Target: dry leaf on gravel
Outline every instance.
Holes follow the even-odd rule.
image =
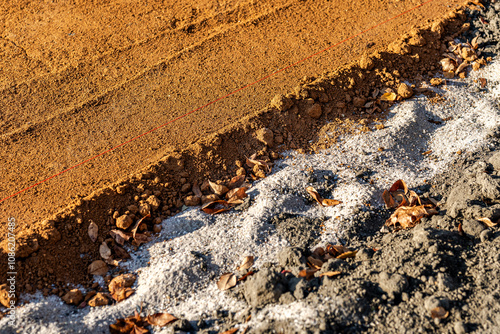
[[[245,193],[248,188],[244,187],[240,187],[242,188],[235,188],[231,190],[226,194],[226,198],[227,198],[229,204],[241,204],[243,203],[242,199],[247,197],[249,196]]]
[[[88,234],[92,242],[94,242],[97,240],[98,236],[98,228],[97,224],[96,224],[91,220],[90,219],[90,223],[88,227]]]
[[[100,254],[103,259],[106,260],[110,258],[111,256],[111,250],[108,246],[106,242],[104,242],[100,245],[99,250]]]
[[[352,258],[356,256],[357,252],[358,251],[348,251],[346,252],[345,252],[336,257],[337,259],[341,259]]]
[[[146,243],[150,241],[149,237],[144,234],[137,233],[136,235],[135,233],[134,239],[132,243],[132,245],[137,246],[137,247],[144,243]]]
[[[380,98],[381,101],[395,101],[398,95],[393,92],[386,92],[388,93],[384,93]]]
[[[466,60],[462,62],[458,67],[455,72],[455,74],[457,74],[461,72],[467,67],[469,66],[468,60],[467,62]]]
[[[131,231],[132,232],[132,236],[135,240],[136,238],[136,234],[139,227],[145,219],[151,217],[150,213],[149,213],[146,215],[136,222],[136,223],[133,227]]]
[[[245,181],[245,175],[240,175],[232,178],[228,184],[228,188],[231,189],[238,188],[242,186]]]
[[[156,326],[163,327],[179,319],[168,313],[155,313],[157,314],[149,315],[146,317],[146,321],[151,325]]]
[[[212,192],[219,196],[222,196],[228,192],[229,190],[226,186],[217,184],[218,183],[211,182],[210,180],[208,181],[211,191],[212,189]]]
[[[431,316],[434,320],[434,318],[443,319],[447,318],[449,314],[450,313],[443,308],[444,307],[439,306],[431,310]]]
[[[491,227],[497,226],[498,222],[494,223],[489,218],[485,217],[483,218],[477,218],[478,221],[480,221],[486,225],[486,226]]]
[[[230,329],[226,331],[219,333],[222,334],[232,334],[236,333],[239,329],[240,328],[233,328],[231,329]]]
[[[105,262],[101,260],[96,260],[91,263],[88,268],[88,272],[93,275],[96,275],[103,276],[107,273],[108,269],[108,268]]]
[[[237,267],[237,270],[244,270],[248,269],[253,266],[254,262],[254,257],[252,256],[246,256],[243,260],[241,264]]]
[[[433,215],[438,213],[437,210],[432,207],[432,205],[422,205],[418,206],[411,207],[407,206],[402,206],[397,209],[385,223],[386,226],[391,226],[391,225],[395,227],[399,224],[401,228],[405,229],[413,227],[419,223],[420,219],[424,217]]]
[[[111,230],[110,233],[111,236],[118,244],[123,246],[125,242],[129,240],[132,236],[132,233],[119,230]]]
[[[312,280],[310,279],[314,278],[314,274],[319,270],[317,269],[304,269],[300,271],[298,276],[301,277],[305,278],[307,280]]]
[[[131,257],[129,253],[123,248],[117,245],[114,245],[113,247],[113,251],[116,256],[122,259],[128,259]]]
[[[200,198],[204,195],[203,194],[197,182],[195,182],[192,187],[192,191],[195,195],[196,196]]]
[[[478,45],[477,41],[479,36],[474,37],[471,41],[470,44],[473,49],[477,49],[479,45]]]
[[[310,186],[306,188],[306,191],[322,206],[334,206],[342,203],[342,202],[337,200],[331,199],[323,199],[321,195],[320,196],[316,189]]]
[[[223,200],[216,200],[218,201],[213,201],[202,206],[201,210],[208,214],[216,214],[231,210],[230,209],[230,205],[227,201]]]
[[[109,328],[111,334],[142,334],[149,333],[149,331],[143,327],[147,325],[147,324],[138,313],[136,310],[134,316],[131,316],[124,319],[118,319],[115,323],[110,325]]]
[[[135,292],[135,290],[130,288],[134,283],[136,279],[133,274],[123,274],[112,279],[108,286],[112,298],[119,302],[127,298]]]
[[[247,273],[238,279],[238,281],[242,281],[247,279],[245,278],[247,278],[255,273],[252,271],[251,271]]]
[[[311,256],[310,255],[307,259],[308,263],[309,266],[314,269],[321,269],[321,268],[323,265],[323,261],[322,261]]]
[[[235,286],[237,282],[237,280],[236,276],[232,273],[226,273],[222,275],[217,283],[218,288],[223,291],[226,290],[227,290]]]
[[[339,271],[331,271],[327,272],[320,274],[320,277],[326,276],[329,277],[334,277],[339,275],[342,273]]]

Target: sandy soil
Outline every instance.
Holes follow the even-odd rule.
[[[0,199],[20,190],[272,73],[418,5],[420,1],[353,1],[348,4],[328,1],[255,2],[147,4],[117,2],[90,5],[83,3],[58,5],[33,3],[4,6],[2,10],[0,106],[1,158],[2,181],[0,187]],[[64,294],[68,288],[66,282],[93,285],[86,266],[99,255],[97,245],[107,238],[117,214],[129,213],[128,206],[154,196],[162,203],[155,208],[155,218],[162,219],[179,212],[189,191],[180,192],[181,185],[211,176],[224,181],[238,169],[234,162],[258,151],[269,157],[290,148],[308,148],[326,122],[333,120],[328,129],[335,131],[362,118],[375,119],[383,114],[364,106],[375,89],[389,87],[396,89],[400,82],[436,72],[445,33],[453,34],[460,31],[462,15],[448,15],[460,2],[436,0],[360,36],[175,122],[21,194],[0,203],[1,228],[6,229],[8,217],[15,217],[17,224],[20,281],[19,292],[41,290],[46,294]],[[255,129],[268,126],[283,142],[266,146],[254,136]],[[353,64],[365,53],[372,54],[376,66],[370,71]],[[98,244],[92,243],[86,235],[90,219],[99,226]],[[269,101],[279,92],[293,103],[282,109]],[[318,117],[310,115],[311,103],[323,111]],[[431,27],[434,20],[445,17],[444,24]],[[140,193],[146,184],[151,193]],[[6,271],[0,270],[2,280]]]

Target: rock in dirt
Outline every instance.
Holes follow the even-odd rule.
[[[153,196],[148,197],[146,201],[151,207],[153,211],[154,211],[160,207],[161,203],[161,202],[156,196],[152,195]]]
[[[293,100],[281,94],[277,94],[271,101],[271,106],[276,108],[279,111],[284,111],[292,107],[294,103],[293,104]]]
[[[259,141],[268,146],[271,147],[274,145],[274,136],[273,131],[267,128],[262,128],[258,130],[257,130],[255,134],[256,137]]]
[[[305,261],[305,257],[304,257],[301,249],[297,247],[286,247],[278,253],[278,261],[279,265],[285,268],[304,265]]]
[[[462,224],[462,228],[465,234],[472,238],[479,238],[482,231],[486,229],[486,228],[483,223],[480,222],[476,220],[470,219],[465,219]]]
[[[92,307],[104,306],[109,304],[110,302],[110,300],[105,294],[101,293],[97,293],[96,295],[89,300],[88,305]]]
[[[354,97],[353,100],[353,104],[354,106],[359,108],[363,107],[366,103],[366,98],[358,97]]]
[[[308,116],[314,119],[318,119],[321,117],[322,113],[322,108],[320,104],[313,104],[312,106],[307,109],[307,112]]]
[[[491,156],[488,161],[496,171],[500,171],[500,152],[498,152]]]
[[[184,200],[185,205],[188,206],[196,206],[200,204],[201,202],[201,201],[200,197],[196,196],[187,196]]]
[[[371,70],[375,66],[374,62],[372,58],[365,54],[366,55],[363,55],[359,62],[359,65],[361,69],[367,70]]]
[[[10,306],[11,300],[15,303],[15,299],[11,299],[9,296],[9,285],[7,284],[4,284],[0,285],[0,304],[1,304],[7,308],[11,307]]]
[[[116,221],[116,225],[118,228],[126,230],[126,229],[132,225],[133,221],[133,219],[128,215],[123,215],[119,217],[118,217]]]
[[[202,205],[215,201],[220,200],[220,197],[218,195],[214,194],[208,194],[210,195],[202,196],[201,201]]]
[[[78,305],[82,302],[84,298],[82,292],[78,289],[74,289],[72,290],[71,290],[62,297],[62,299],[65,303],[69,304]]]
[[[413,92],[411,88],[405,83],[401,83],[398,88],[397,94],[398,93],[402,98],[406,99],[410,98],[413,94]]]
[[[247,302],[254,308],[262,307],[268,304],[278,302],[281,295],[286,289],[285,284],[280,276],[272,269],[264,268],[248,279],[244,287],[244,296]]]
[[[390,274],[386,272],[379,273],[378,281],[380,288],[389,295],[389,297],[393,299],[400,295],[404,292],[408,285],[407,279],[403,276],[399,274]]]

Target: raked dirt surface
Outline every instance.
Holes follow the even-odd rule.
[[[163,230],[153,241],[132,254],[132,259],[121,266],[137,275],[136,293],[123,302],[110,306],[78,309],[67,305],[55,296],[43,297],[39,292],[31,297],[31,302],[18,309],[16,326],[9,326],[6,318],[0,320],[1,333],[108,333],[108,327],[117,320],[131,315],[142,306],[142,314],[166,311],[183,320],[163,328],[152,328],[153,333],[172,333],[174,328],[187,332],[216,333],[236,327],[243,331],[248,325],[248,333],[281,332],[285,333],[354,332],[387,333],[497,333],[500,329],[498,302],[500,265],[499,260],[500,236],[497,227],[486,228],[475,220],[476,215],[490,215],[494,220],[499,210],[500,156],[498,152],[500,115],[500,61],[496,59],[480,71],[473,71],[467,79],[446,80],[446,85],[430,88],[443,97],[437,104],[420,94],[391,108],[383,129],[342,138],[337,146],[312,155],[290,152],[289,157],[278,162],[270,176],[258,182],[248,191],[249,199],[235,211],[211,216],[194,207],[163,221]],[[387,233],[379,231],[391,212],[384,209],[380,194],[400,178],[419,194],[433,197],[440,201],[439,214],[410,230]],[[317,247],[329,244],[344,244],[359,251],[354,259],[328,261],[324,266],[342,271],[340,276],[332,278],[297,279],[294,275],[306,265],[299,258]],[[256,274],[229,291],[219,291],[216,282],[224,272],[237,272],[235,268],[248,255],[254,256]],[[312,185],[326,197],[341,200],[343,204],[333,207],[320,207],[307,195],[305,188]],[[450,314],[444,319],[432,319],[430,310],[440,305]],[[487,79],[487,85],[481,89],[478,78]],[[458,223],[463,225],[464,235],[458,233]],[[289,269],[292,273],[281,275],[282,269]],[[95,280],[103,285],[102,277]]]

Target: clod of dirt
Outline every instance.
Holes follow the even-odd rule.
[[[304,264],[306,261],[301,249],[297,247],[286,247],[279,252],[277,256],[279,265],[285,268],[293,267],[297,267]]]
[[[321,104],[314,104],[308,108],[307,111],[306,110],[308,116],[314,119],[318,119],[321,117],[322,113],[322,108]]]
[[[1,304],[7,308],[11,307],[10,302],[12,300],[15,302],[15,299],[12,299],[9,296],[9,288],[8,284],[4,284],[0,285],[0,304]]]
[[[88,305],[92,307],[104,306],[109,304],[110,303],[110,299],[103,293],[99,293],[101,292],[98,293],[88,301]]]
[[[220,197],[218,195],[214,194],[208,194],[210,195],[202,196],[201,201],[202,205],[206,205],[205,204],[220,200]]]
[[[271,147],[274,145],[274,136],[273,131],[267,128],[262,128],[258,130],[257,130],[255,134],[256,137],[259,141],[268,146]]]
[[[483,223],[480,222],[476,220],[470,219],[465,219],[462,224],[462,228],[465,234],[471,238],[479,238],[482,231],[486,229],[486,228]]]
[[[116,219],[116,226],[121,229],[125,230],[130,227],[133,223],[133,219],[128,215],[122,215]]]
[[[408,285],[407,279],[403,276],[399,274],[390,274],[386,272],[379,273],[378,281],[381,289],[389,295],[389,297],[393,299],[401,295],[405,290]]]
[[[293,100],[292,100],[284,95],[280,94],[277,94],[271,101],[271,106],[275,108],[279,111],[284,111],[292,107],[294,103]]]
[[[407,99],[411,97],[413,94],[413,92],[411,88],[405,83],[401,83],[398,88],[398,92],[397,90],[398,95],[402,97],[403,99]]]
[[[154,211],[158,209],[160,207],[161,203],[161,202],[155,195],[151,195],[151,196],[147,198],[146,202],[150,205],[152,210]]]
[[[78,289],[74,289],[72,290],[71,290],[62,297],[62,299],[65,303],[69,304],[78,305],[82,302],[84,298],[82,292]]]
[[[201,202],[201,201],[200,197],[196,196],[187,196],[184,200],[185,205],[188,206],[196,206],[200,204]]]
[[[244,296],[249,305],[256,308],[272,303],[277,303],[282,293],[286,291],[286,284],[275,270],[268,268],[264,268],[251,277],[245,282],[244,289]]]
[[[374,68],[375,64],[372,58],[365,54],[366,55],[363,55],[359,62],[359,65],[361,69],[366,70],[371,70]]]

